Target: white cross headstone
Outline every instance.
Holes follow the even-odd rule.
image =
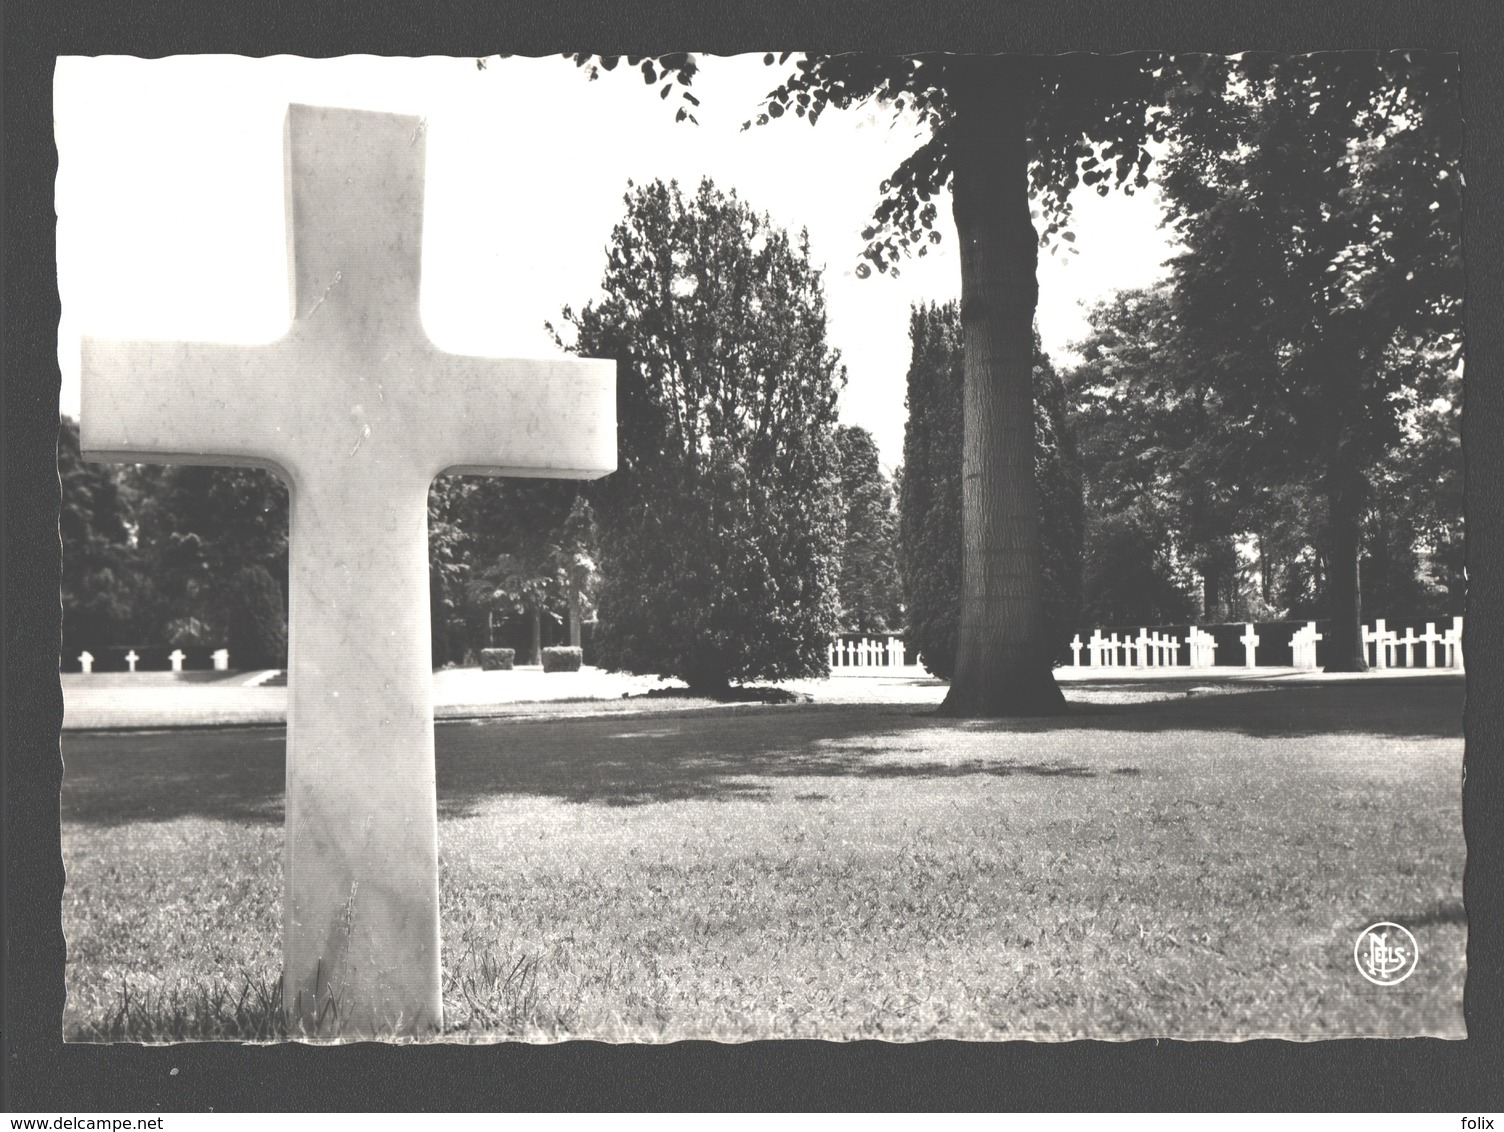
[[[283,997],[294,1032],[349,1037],[429,1033],[442,1025],[426,499],[433,478],[443,471],[590,479],[615,469],[614,362],[578,359],[519,361],[447,354],[428,341],[419,314],[425,147],[423,123],[417,117],[293,105],[284,124],[293,325],[270,346],[84,341],[81,448],[100,461],[259,465],[278,469],[290,487],[289,655]]]
[[[1405,665],[1406,669],[1415,667],[1415,647],[1421,640],[1416,634],[1413,626],[1407,626],[1405,636],[1396,642],[1404,647]]]
[[[1135,666],[1144,667],[1149,664],[1148,653],[1150,639],[1146,627],[1141,627],[1138,636],[1135,641]]]
[[[129,672],[136,673],[136,665],[140,658],[133,649],[126,655],[125,659],[129,667]]]
[[[92,674],[92,666],[95,658],[89,652],[85,651],[80,654],[79,659],[82,673],[87,674]]]
[[[227,649],[218,649],[212,655],[213,669],[217,671],[227,671],[229,662],[229,653]]]
[[[1075,633],[1069,646],[1072,653],[1072,667],[1080,667],[1080,656],[1083,646],[1079,633]]]
[[[1094,629],[1087,645],[1090,667],[1095,668],[1102,666],[1102,651],[1104,647],[1104,642],[1099,629]]]
[[[1178,637],[1170,637],[1167,643],[1167,647],[1170,655],[1169,665],[1175,667],[1179,667],[1179,652],[1183,644]]]
[[[835,668],[835,642],[833,640],[827,643],[827,659],[828,667]]]
[[[1256,650],[1261,638],[1256,634],[1253,623],[1245,623],[1245,633],[1239,638],[1245,649],[1245,668],[1251,668],[1256,667]]]
[[[1317,643],[1324,639],[1324,635],[1319,632],[1316,621],[1309,621],[1302,631],[1304,638],[1303,656],[1296,662],[1298,667],[1313,669],[1318,666],[1317,651]]]
[[[1365,639],[1373,641],[1375,654],[1374,665],[1376,669],[1383,670],[1388,667],[1388,640],[1391,635],[1386,628],[1384,619],[1376,619],[1375,626],[1371,636],[1366,635]]]
[[[1447,667],[1460,669],[1464,667],[1462,648],[1463,616],[1454,616],[1452,625],[1444,634],[1444,645]]]
[[[1435,648],[1436,644],[1444,639],[1442,635],[1436,632],[1435,623],[1427,622],[1425,633],[1421,634],[1418,639],[1425,644],[1425,667],[1430,668],[1436,667],[1436,655]]]
[[[903,639],[898,637],[894,637],[890,639],[890,646],[894,665],[898,667],[902,667],[906,665],[905,646]]]
[[[1119,655],[1118,651],[1120,646],[1119,638],[1117,633],[1113,632],[1110,637],[1109,656],[1109,666],[1113,667],[1117,667],[1119,663]]]
[[[175,649],[169,656],[169,660],[171,664],[171,670],[176,673],[181,673],[183,669],[183,663],[185,656],[181,649]]]

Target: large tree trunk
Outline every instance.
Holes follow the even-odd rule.
[[[957,718],[1053,714],[1065,710],[1065,701],[1053,677],[1053,655],[1047,638],[1036,496],[1032,374],[1038,240],[1028,210],[1028,75],[1021,60],[972,60],[953,62],[947,86],[955,116],[951,146],[953,208],[961,254],[964,349],[964,433],[962,463],[962,591],[956,669],[940,714]]]
[[[1328,672],[1363,672],[1368,670],[1362,638],[1359,566],[1360,544],[1359,524],[1363,485],[1362,476],[1341,465],[1343,461],[1339,453],[1325,483],[1329,515],[1329,547],[1330,557],[1327,588],[1330,622],[1325,636],[1327,660],[1323,669]]]

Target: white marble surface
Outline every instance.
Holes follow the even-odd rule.
[[[89,459],[269,466],[284,476],[291,490],[287,847],[284,923],[286,1002],[305,1033],[346,1037],[424,1033],[441,1024],[426,498],[433,476],[447,470],[577,478],[603,475],[615,467],[615,370],[612,362],[572,359],[521,361],[447,355],[428,342],[419,315],[425,145],[422,121],[412,117],[292,105],[286,131],[292,325],[270,345],[84,341],[81,444]]]

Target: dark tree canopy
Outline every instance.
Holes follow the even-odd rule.
[[[246,565],[266,569],[281,590],[287,569],[287,492],[279,479],[260,469],[146,465],[103,465],[80,459],[77,424],[65,417],[60,422],[58,459],[62,490],[64,638],[68,649],[114,644],[190,646],[224,643],[228,629],[231,593],[236,575]]]
[[[1195,349],[1177,318],[1175,289],[1166,286],[1121,292],[1090,311],[1091,333],[1078,347],[1083,359],[1070,375],[1071,398],[1093,517],[1088,536],[1088,602],[1094,621],[1107,624],[1144,623],[1182,606],[1178,596],[1194,574],[1200,579],[1201,599],[1191,615],[1217,622],[1236,614],[1236,540],[1253,508],[1286,486],[1283,471],[1255,458],[1239,434],[1242,421],[1226,412],[1213,374],[1192,361]],[[1118,553],[1124,554],[1122,577],[1113,577]]]
[[[836,627],[836,582],[842,529],[835,429],[836,398],[845,374],[825,340],[825,305],[820,273],[810,265],[806,238],[792,239],[738,199],[705,181],[692,196],[660,182],[628,188],[625,219],[612,232],[600,301],[565,313],[575,353],[618,360],[619,470],[594,488],[602,550],[597,661],[607,667],[674,676],[713,692],[735,681],[785,678],[823,672],[829,635]]]
[[[266,570],[285,595],[288,569],[288,492],[280,478],[265,469],[184,465],[132,465],[126,479],[138,500],[139,545],[149,567],[155,601],[144,613],[153,635],[165,635],[167,644],[217,644],[225,639],[231,587],[240,569],[256,565]]]
[[[232,663],[239,669],[285,668],[287,663],[287,625],[282,592],[269,572],[262,565],[247,566],[236,573],[228,589],[228,646]]]
[[[1445,498],[1456,478],[1454,410],[1459,394],[1458,122],[1452,61],[1431,55],[1363,54],[1205,61],[1199,82],[1170,89],[1173,130],[1160,178],[1183,249],[1165,286],[1122,294],[1097,308],[1072,386],[1095,511],[1087,582],[1096,615],[1117,621],[1139,594],[1146,610],[1164,606],[1152,592],[1191,570],[1202,579],[1202,616],[1334,616],[1330,651],[1342,666],[1359,667],[1360,598],[1377,615],[1433,609],[1451,591],[1460,542],[1460,507]],[[1238,543],[1256,551],[1258,587],[1239,572]],[[1144,551],[1157,542],[1163,551],[1151,568]]]
[[[59,421],[58,466],[61,488],[59,525],[62,547],[63,642],[65,650],[135,642],[140,629],[137,611],[150,591],[134,537],[134,507],[122,484],[122,468],[81,460],[78,424],[65,416]]]
[[[518,662],[539,664],[542,623],[569,624],[572,640],[589,605],[595,580],[594,521],[577,485],[563,481],[447,475],[436,478],[429,495],[429,553],[435,666],[466,662],[489,643],[490,627],[520,616],[530,622],[527,649]]]
[[[1280,58],[1253,56],[1207,62],[1204,83],[1174,90],[1175,134],[1160,181],[1186,251],[1175,262],[1177,316],[1189,347],[1184,352],[1239,426],[1230,438],[1253,460],[1283,466],[1290,479],[1317,485],[1326,508],[1325,554],[1329,668],[1362,670],[1360,565],[1365,513],[1374,500],[1375,476],[1405,439],[1406,424],[1439,394],[1461,361],[1460,177],[1458,169],[1461,128],[1454,57],[1406,52],[1363,52]]]

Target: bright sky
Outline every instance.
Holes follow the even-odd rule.
[[[957,297],[960,270],[946,206],[942,244],[906,265],[900,278],[857,279],[854,270],[880,182],[915,146],[916,126],[877,106],[825,114],[816,128],[792,117],[742,133],[741,125],[785,72],[754,56],[700,57],[698,127],[672,122],[677,99],[663,101],[625,66],[593,83],[564,59],[492,59],[483,71],[469,58],[311,60],[292,57],[187,56],[156,60],[116,57],[59,59],[55,79],[61,411],[78,414],[80,335],[257,343],[276,340],[288,325],[282,123],[289,101],[425,115],[428,159],[421,312],[431,340],[454,353],[544,357],[558,352],[542,325],[597,295],[611,228],[621,218],[626,180],[676,179],[691,187],[706,175],[788,228],[807,227],[816,264],[825,266],[830,339],[849,369],[841,419],[871,429],[890,469],[901,461],[910,303]],[[1167,251],[1155,197],[1077,194],[1077,257],[1041,257],[1039,323],[1046,348],[1058,358],[1086,330],[1080,304],[1158,277]]]

